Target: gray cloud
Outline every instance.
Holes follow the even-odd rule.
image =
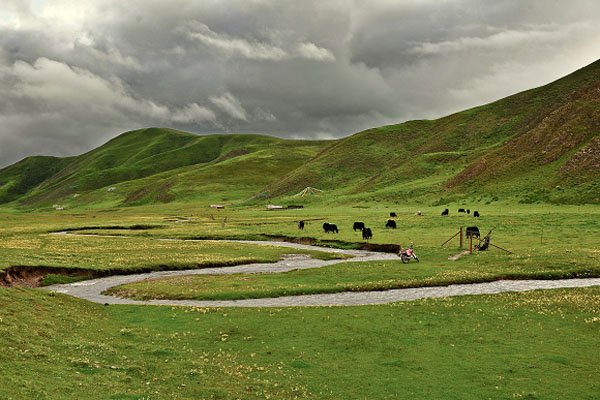
[[[241,120],[246,121],[248,120],[246,110],[242,106],[238,99],[237,99],[230,93],[225,93],[219,96],[211,96],[210,101],[217,107],[233,118]]]
[[[266,0],[193,1],[189,0],[124,2],[115,0],[44,1],[4,0],[0,9],[0,167],[32,154],[74,155],[88,150],[126,130],[149,126],[166,126],[198,133],[263,133],[292,138],[337,138],[366,128],[418,118],[433,118],[486,102],[551,81],[600,58],[599,26],[600,3],[593,0],[531,2],[527,0],[484,2],[473,0],[436,1],[348,0],[307,0],[302,2]]]

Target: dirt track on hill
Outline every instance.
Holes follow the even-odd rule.
[[[317,268],[344,262],[357,262],[387,260],[398,260],[395,254],[357,250],[344,250],[282,242],[231,241],[259,245],[267,245],[324,251],[351,255],[355,258],[340,260],[315,260],[306,255],[290,255],[275,263],[261,263],[224,267],[177,271],[163,271],[129,275],[112,276],[68,284],[48,286],[43,289],[67,294],[98,303],[109,304],[131,304],[154,305],[237,307],[327,306],[338,305],[344,306],[382,304],[401,301],[407,301],[428,298],[524,291],[540,289],[547,289],[600,286],[600,278],[548,280],[503,280],[484,283],[451,285],[447,286],[398,289],[382,291],[352,292],[291,296],[272,298],[218,301],[170,300],[157,300],[139,301],[103,295],[102,292],[110,287],[142,280],[173,276],[200,274],[269,273],[280,273],[296,269]]]

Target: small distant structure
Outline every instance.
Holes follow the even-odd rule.
[[[210,207],[212,209],[223,209],[226,208],[222,205],[215,204],[211,204]]]
[[[267,204],[267,209],[270,210],[280,210],[284,209],[284,207],[280,205],[273,205],[269,204],[268,206]]]
[[[107,189],[107,192],[111,192],[115,190],[117,188],[115,187],[111,187]]]
[[[325,191],[311,187],[307,187],[292,197],[296,197],[313,196],[319,196]]]
[[[60,211],[65,209],[63,208],[65,207],[59,206],[61,207],[56,207],[56,210]]]
[[[73,195],[73,198],[77,198],[81,195],[77,193]]]

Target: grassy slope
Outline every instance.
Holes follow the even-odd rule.
[[[600,174],[600,60],[551,84],[433,121],[414,121],[371,129],[334,142],[288,141],[260,135],[222,135],[200,136],[168,129],[150,128],[128,132],[81,156],[64,159],[49,157],[32,157],[0,171],[0,202],[5,203],[18,199],[27,206],[48,206],[58,203],[71,207],[129,205],[177,201],[240,201],[263,189],[266,193],[273,196],[296,193],[307,185],[325,189],[341,201],[430,199],[445,196],[446,200],[485,193],[526,202],[551,202],[564,203],[599,202]],[[116,194],[106,194],[106,187],[125,184]],[[73,194],[81,194],[83,198],[73,201]]]
[[[343,195],[358,200],[381,198],[405,200],[424,194],[436,193],[441,194],[468,192],[473,195],[484,192],[513,196],[517,191],[522,192],[524,201],[551,200],[559,202],[598,202],[598,186],[600,182],[600,98],[598,94],[600,70],[600,60],[564,78],[545,86],[520,93],[492,103],[432,121],[414,121],[371,129],[338,141],[308,163],[265,188],[265,192],[275,195],[289,194],[308,185],[328,190],[337,196]],[[546,197],[532,196],[527,190],[540,189]],[[568,184],[560,188],[554,187],[565,180]],[[573,188],[574,183],[583,185]]]
[[[157,128],[148,128],[122,134],[104,145],[80,156],[63,159],[51,157],[33,157],[0,172],[0,201],[7,202],[19,198],[25,206],[49,206],[57,203],[71,207],[96,205],[100,206],[124,204],[131,205],[179,200],[189,200],[208,193],[213,193],[226,187],[237,200],[242,199],[251,195],[280,175],[296,168],[323,148],[328,143],[316,141],[289,141],[261,135],[221,135],[199,136],[169,129]],[[111,185],[119,186],[115,193],[106,191]]]
[[[262,309],[239,309],[118,306],[105,306],[33,290],[0,289],[0,374],[3,380],[0,391],[1,398],[113,399],[254,398],[371,399],[394,398],[440,399],[573,398],[596,398],[599,389],[598,332],[600,288],[557,290],[417,301],[378,306]]]
[[[414,121],[371,129],[337,141],[329,142],[289,141],[258,135],[222,135],[200,136],[168,129],[151,128],[128,132],[81,156],[62,159],[47,157],[33,157],[0,171],[0,202],[19,200],[27,206],[48,206],[57,203],[71,207],[83,206],[136,205],[157,202],[186,201],[240,201],[263,189],[266,193],[273,196],[295,193],[307,186],[318,187],[345,201],[384,199],[404,200],[418,198],[475,196],[486,193],[527,202],[553,202],[564,203],[599,202],[600,172],[600,60],[551,84],[433,121]],[[126,183],[115,195],[106,193],[107,187]],[[84,198],[73,201],[73,194],[81,194]]]
[[[75,158],[72,157],[64,158],[41,156],[29,157],[15,164],[0,170],[0,204],[10,202],[19,198],[46,180],[66,166]]]

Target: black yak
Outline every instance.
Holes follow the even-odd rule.
[[[449,209],[445,209],[441,214],[442,216],[446,216],[449,215]]]
[[[473,226],[471,227],[467,227],[466,230],[466,238],[470,238],[472,236],[478,238],[480,237],[480,232],[477,226]]]
[[[353,226],[353,230],[355,231],[359,230],[359,231],[365,228],[365,226],[363,222],[354,222]]]
[[[304,229],[304,225],[305,225],[304,221],[299,221],[298,224],[298,228],[299,230],[303,230]]]
[[[324,223],[323,226],[324,232],[327,233],[331,232],[332,233],[339,233],[338,230],[337,226],[334,224]]]
[[[370,228],[365,228],[362,230],[362,234],[363,240],[367,240],[372,238],[372,232]]]
[[[391,220],[388,220],[385,226],[387,227],[385,228],[389,228],[396,229],[396,223],[395,221],[390,219]]]

